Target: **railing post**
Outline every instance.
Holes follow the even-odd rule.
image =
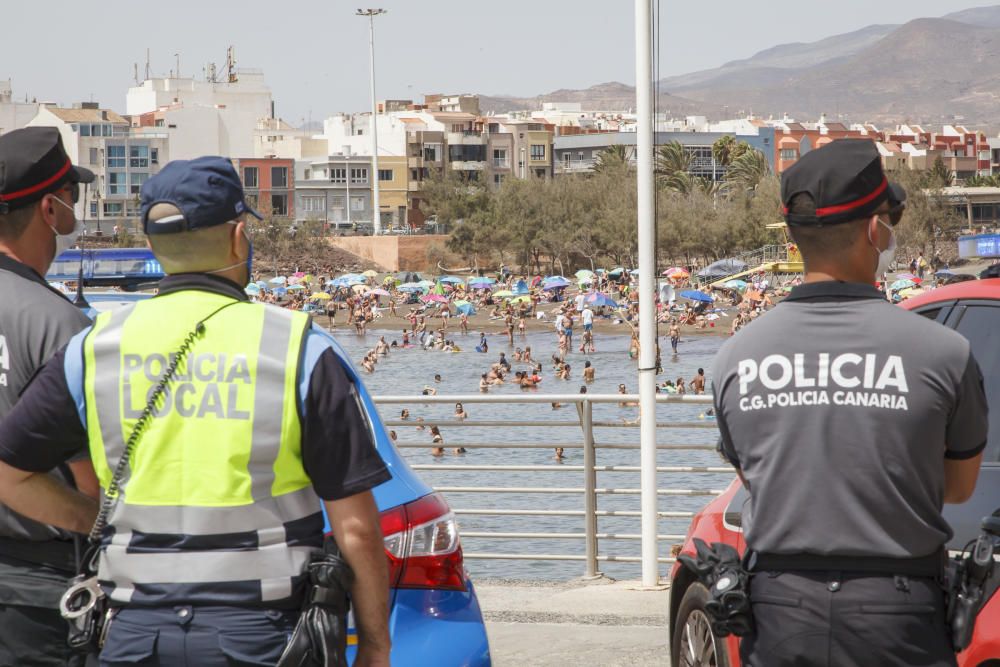
[[[585,536],[585,578],[598,578],[603,575],[598,571],[597,514],[596,473],[596,456],[593,429],[593,404],[588,400],[583,400],[581,407],[581,422],[583,430],[584,444]]]

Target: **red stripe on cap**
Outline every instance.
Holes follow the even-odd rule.
[[[72,165],[69,157],[65,164],[55,175],[36,185],[12,193],[4,194],[0,194],[0,201],[10,201],[31,195],[50,186],[59,180],[68,172]]]
[[[879,187],[867,196],[846,204],[820,208],[816,209],[816,216],[819,217],[827,216],[850,211],[869,203],[875,199],[888,188],[888,180],[884,177],[882,182]]]

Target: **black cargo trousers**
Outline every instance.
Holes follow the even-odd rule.
[[[762,571],[754,572],[749,588],[756,633],[743,639],[740,648],[741,662],[748,667],[954,667],[956,659],[946,632],[944,594],[935,578],[834,571]]]

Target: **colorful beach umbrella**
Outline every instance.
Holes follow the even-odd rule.
[[[904,290],[915,287],[916,283],[910,279],[898,279],[889,285],[889,289],[893,291],[899,291]]]
[[[463,314],[469,316],[474,315],[476,312],[475,308],[473,304],[467,301],[459,300],[454,303],[456,310],[458,314]]]
[[[290,291],[292,290],[299,291],[304,290],[306,289],[304,285],[300,284],[295,284],[289,285],[287,289]]]
[[[388,297],[390,294],[387,290],[377,288],[372,290],[368,292],[369,295],[384,296]]]
[[[442,295],[432,293],[421,297],[421,300],[427,303],[435,302],[440,303],[448,303],[448,298]]]
[[[268,281],[270,285],[285,285],[287,282],[287,278],[283,276],[278,276],[273,278]]]
[[[479,277],[470,279],[467,283],[467,287],[474,289],[490,289],[495,282],[492,278]]]
[[[492,296],[499,298],[506,298],[514,296],[513,292],[509,290],[499,290],[501,291],[494,292]]]
[[[332,298],[331,295],[325,292],[316,292],[312,294],[308,297],[312,300],[329,300]]]

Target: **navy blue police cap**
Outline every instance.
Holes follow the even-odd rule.
[[[4,214],[27,206],[38,201],[45,195],[57,191],[69,183],[92,183],[95,176],[90,170],[73,165],[65,149],[58,129],[51,127],[30,127],[12,131],[0,136],[0,214]]]
[[[231,162],[223,157],[213,156],[205,156],[190,160],[173,160],[143,184],[140,193],[140,212],[144,231],[147,235],[175,233],[206,228],[233,221],[246,213],[262,220],[262,216],[246,204],[242,184]],[[181,212],[154,220],[149,219],[151,209],[158,204],[170,204]]]
[[[792,226],[829,226],[865,218],[875,213],[882,204],[888,201],[893,209],[905,203],[905,191],[896,184],[890,184],[883,170],[880,156],[873,141],[866,139],[840,139],[807,153],[782,174],[781,197],[785,221]],[[795,196],[803,193],[811,195],[815,205],[815,214],[790,213],[789,206]]]

